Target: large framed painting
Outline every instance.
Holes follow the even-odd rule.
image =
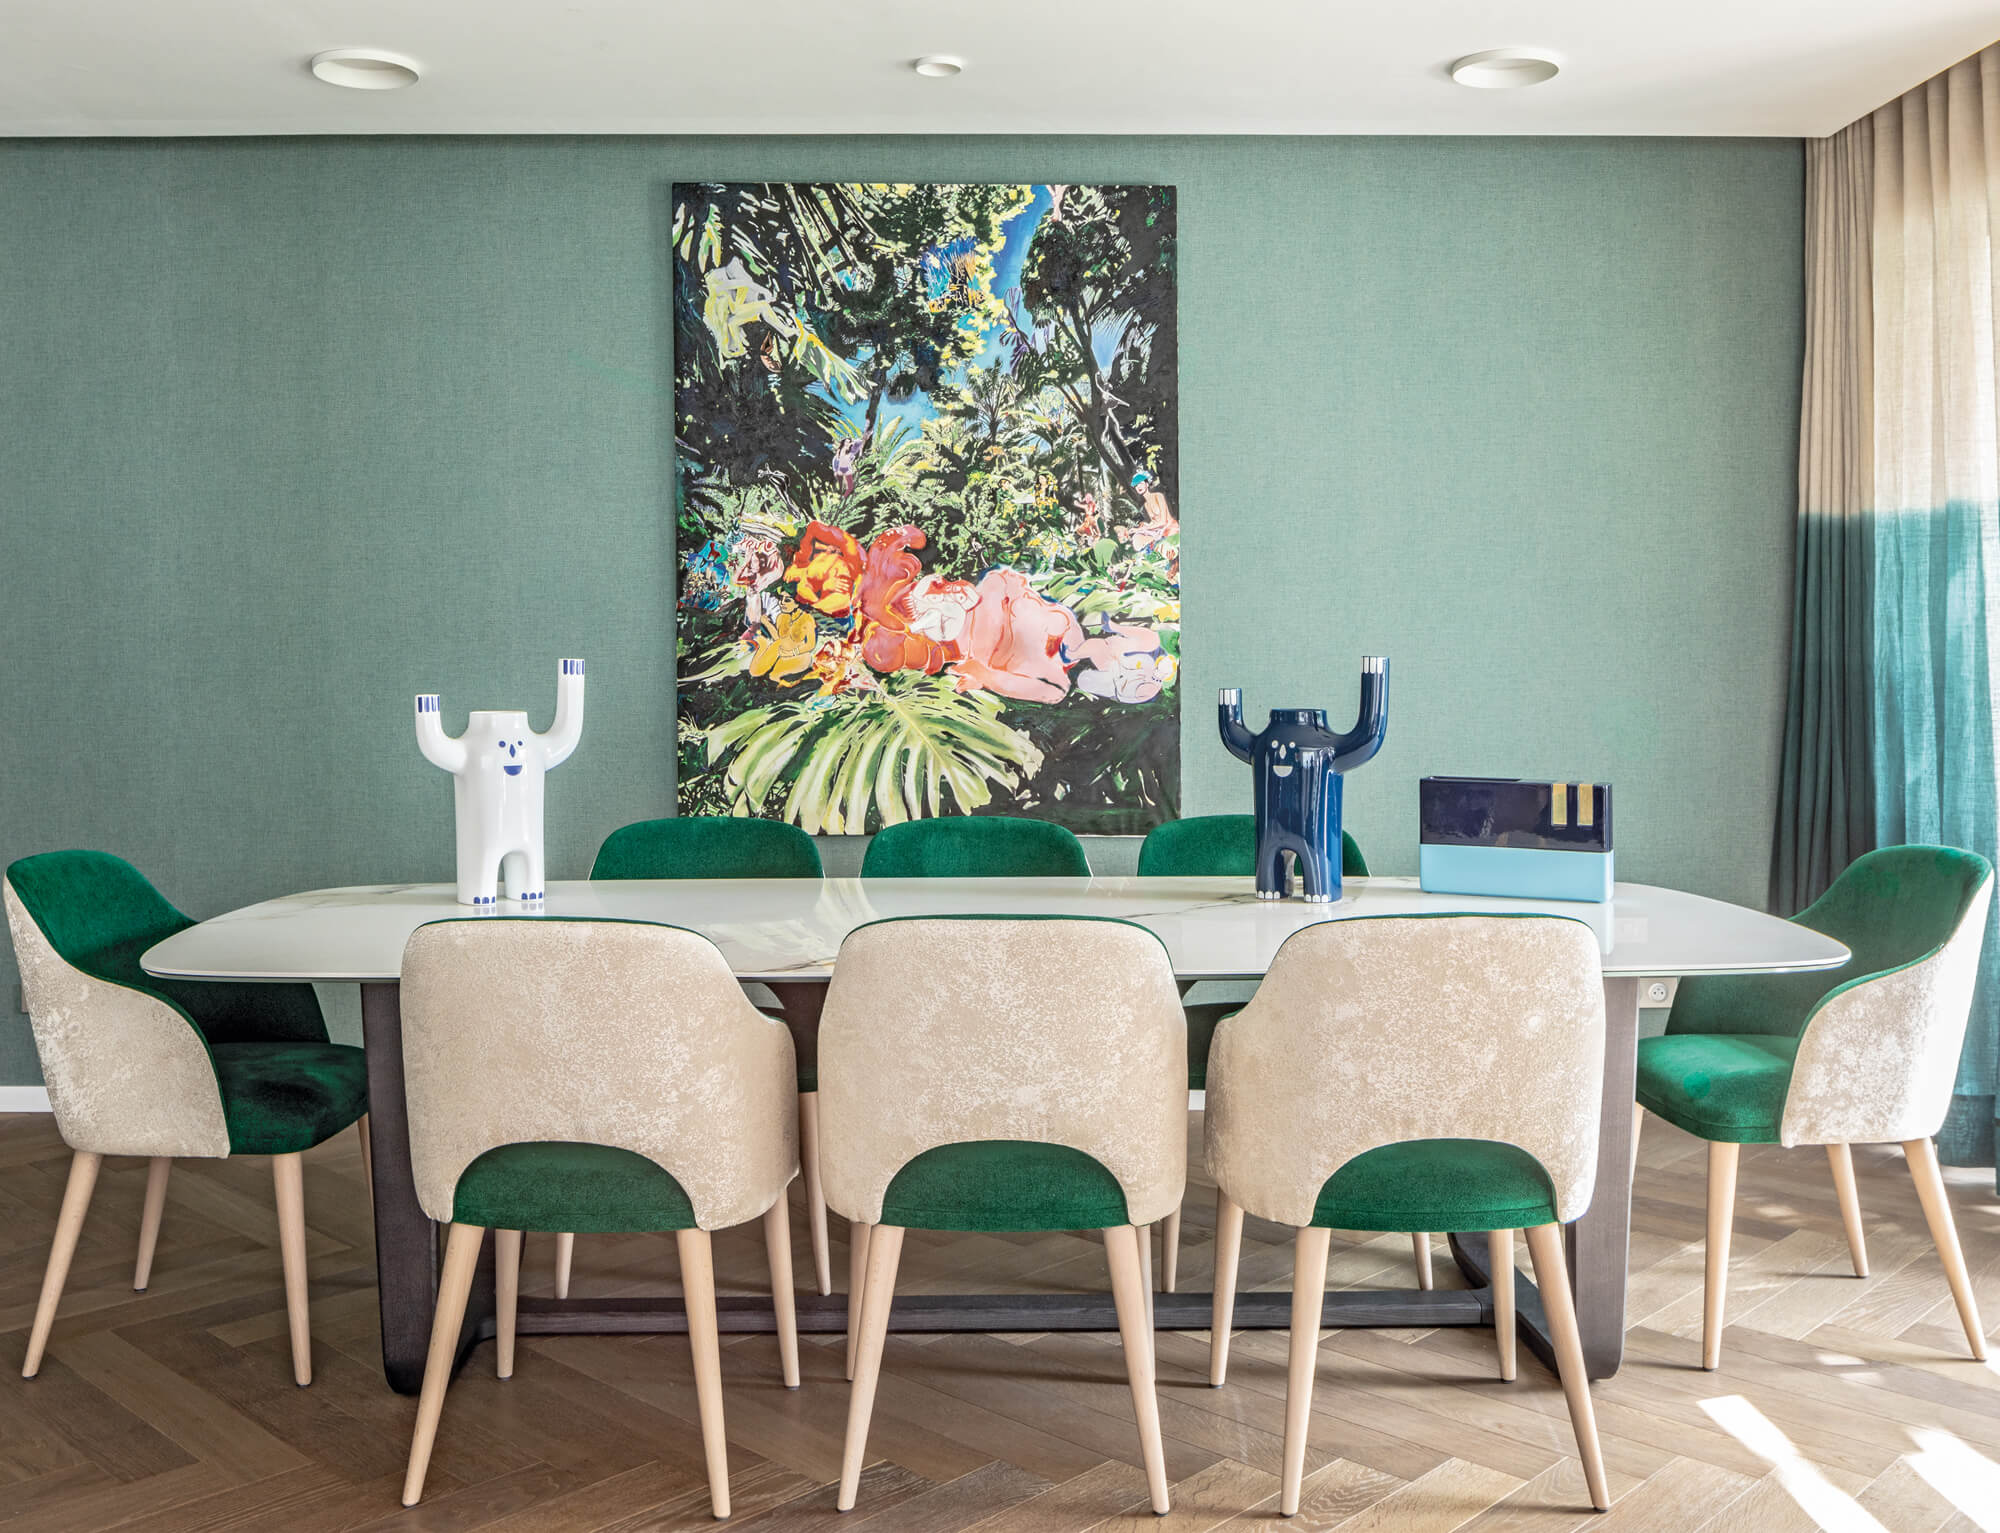
[[[1094,833],[1138,833],[1177,814],[1180,612],[1175,193],[1169,186],[702,183],[674,187],[675,426],[678,575],[678,796],[681,812],[782,818],[815,833],[862,833],[914,818],[973,813],[1033,815]]]

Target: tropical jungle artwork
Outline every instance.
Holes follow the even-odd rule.
[[[673,189],[680,811],[786,819],[814,833],[864,833],[913,818],[970,813],[1029,814],[1097,834],[1138,832],[1178,814],[1179,593],[1175,192],[1145,185],[683,184]]]

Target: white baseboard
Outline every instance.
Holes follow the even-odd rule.
[[[47,1088],[42,1086],[0,1086],[0,1113],[49,1113],[51,1109]]]

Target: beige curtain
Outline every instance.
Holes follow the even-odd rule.
[[[2000,861],[2000,781],[1995,769],[2000,710],[2000,414],[1996,414],[1995,234],[2000,215],[2000,44],[1961,63],[1873,114],[1872,336],[1873,340],[1874,758],[1877,836],[1881,842],[1935,842],[1965,847]],[[1953,1112],[1939,1140],[1945,1158],[1962,1164],[1992,1161],[1996,1078],[2000,1074],[2000,936],[1989,927],[1981,989],[1961,1066]]]
[[[1806,143],[1806,309],[1791,670],[1770,891],[1772,907],[1788,915],[1812,903],[1853,859],[1876,844],[1871,735],[1873,530],[1868,515],[1874,499],[1872,302],[1873,126],[1866,118],[1833,137]]]

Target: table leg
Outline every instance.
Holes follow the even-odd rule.
[[[828,987],[824,978],[811,981],[765,981],[766,986],[779,999],[780,1017],[794,1037],[796,1063],[801,1067],[816,1066],[819,1023]]]
[[[1606,1018],[1605,1062],[1596,1183],[1591,1205],[1583,1217],[1568,1227],[1566,1244],[1576,1316],[1589,1378],[1612,1377],[1622,1364],[1626,1320],[1632,1181],[1632,1137],[1640,983],[1638,978],[1606,978],[1603,983]]]
[[[1605,978],[1606,1044],[1597,1172],[1592,1203],[1584,1216],[1566,1229],[1566,1246],[1576,1314],[1588,1376],[1596,1380],[1617,1374],[1622,1362],[1628,1277],[1632,1171],[1631,1155],[1639,993],[1639,980]],[[1525,1281],[1516,1288],[1519,1339],[1545,1363],[1554,1368],[1554,1350],[1537,1289]],[[1488,1288],[1488,1244],[1483,1232],[1472,1236],[1452,1234],[1452,1253],[1475,1290]]]
[[[421,1387],[441,1270],[441,1229],[428,1218],[417,1201],[411,1164],[398,983],[384,982],[361,985],[364,1039],[367,1055],[379,1314],[385,1377],[398,1393],[415,1395]],[[493,1332],[494,1276],[491,1240],[480,1258],[460,1340],[455,1366],[481,1337]]]

